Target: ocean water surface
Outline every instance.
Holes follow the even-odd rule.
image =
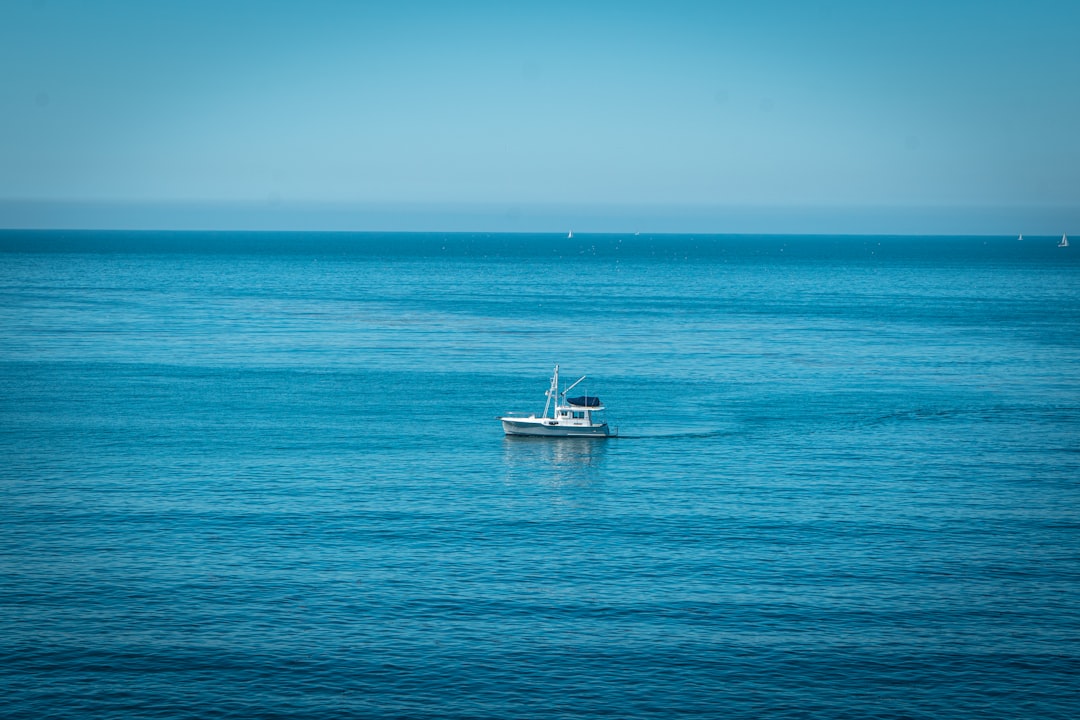
[[[124,233],[4,232],[0,244],[0,716],[51,718],[297,718],[383,717],[1074,718],[1080,710],[1080,255],[1048,238],[980,238]],[[508,411],[539,412],[553,365],[604,401],[622,437],[606,440],[506,438],[494,417]]]

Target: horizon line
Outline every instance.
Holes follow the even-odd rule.
[[[1052,236],[1080,227],[1080,206],[875,205],[621,204],[610,203],[568,204],[375,202],[193,201],[182,200],[148,201],[15,199],[0,199],[0,230],[82,230],[172,232],[298,232],[447,233],[581,234],[838,235],[921,236]]]

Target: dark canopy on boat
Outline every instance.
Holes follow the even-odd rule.
[[[579,396],[581,397],[568,398],[567,401],[571,406],[588,407],[599,407],[601,403],[599,398],[595,396]]]

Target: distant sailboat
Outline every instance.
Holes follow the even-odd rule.
[[[1023,241],[1023,237],[1022,233],[1020,233],[1018,239],[1019,241]]]
[[[573,233],[571,230],[568,234],[567,239],[572,239],[573,237]]]
[[[1063,234],[1061,241],[1058,243],[1058,247],[1068,247],[1069,245],[1067,234]]]

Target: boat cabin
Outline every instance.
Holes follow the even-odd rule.
[[[556,409],[556,418],[562,423],[567,423],[577,425],[592,425],[592,412],[605,409],[597,396],[582,396],[566,399],[566,405],[558,405]]]

